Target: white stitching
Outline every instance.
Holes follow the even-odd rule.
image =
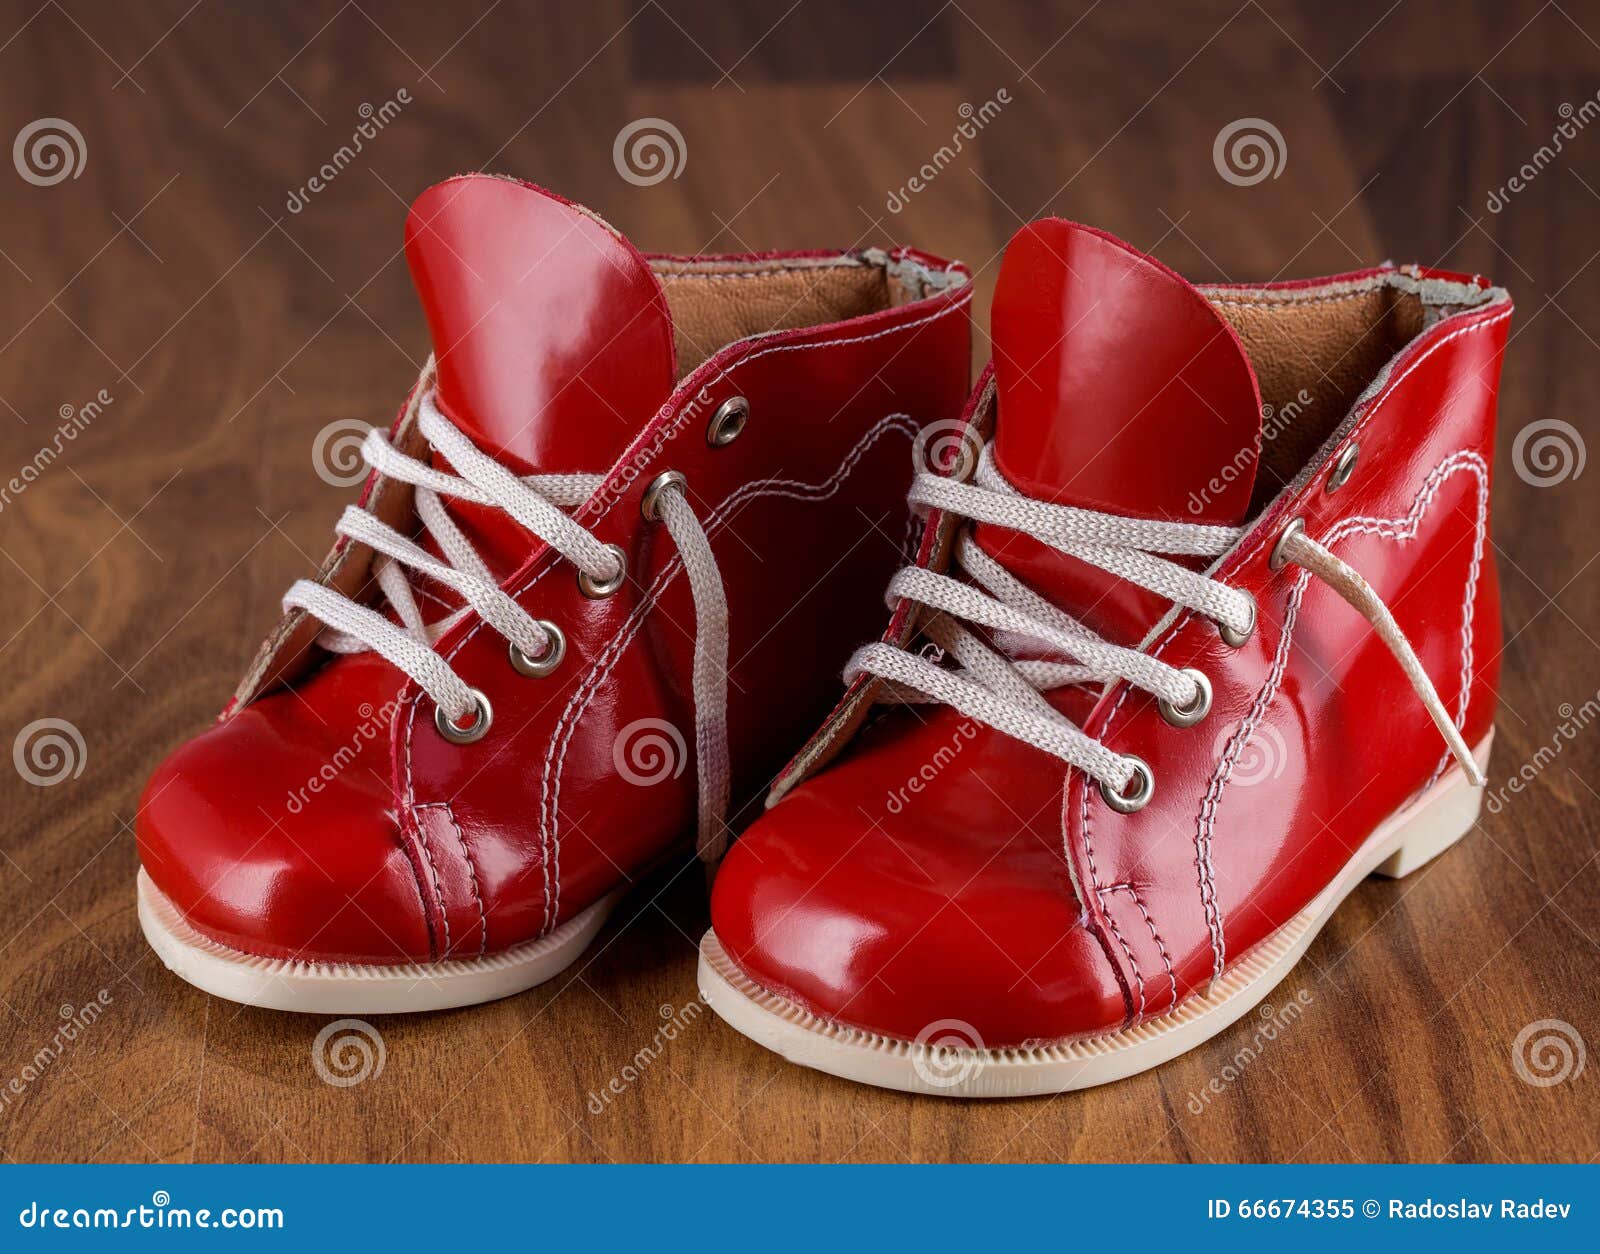
[[[1278,691],[1287,662],[1300,606],[1310,579],[1309,571],[1301,571],[1290,594],[1284,627],[1272,668],[1250,709],[1231,739],[1213,776],[1197,817],[1196,846],[1202,881],[1200,886],[1214,949],[1214,979],[1222,976],[1226,953],[1215,897],[1214,866],[1209,853],[1217,806],[1246,744]],[[1478,479],[1475,563],[1482,550],[1488,522],[1488,468],[1480,454],[1462,449],[1441,461],[1425,480],[1405,518],[1349,517],[1334,527],[1322,542],[1327,548],[1353,534],[1373,534],[1402,544],[1415,538],[1423,517],[1443,483],[1460,469],[1470,470]],[[1463,649],[1470,649],[1475,574],[1463,606]],[[1464,686],[1458,725],[1464,721],[1467,693]]]
[[[802,344],[777,345],[756,349],[730,363],[728,369],[717,366],[718,377],[726,378],[729,370],[738,369],[764,356],[779,352],[816,349],[822,350],[878,339],[888,335],[921,327],[955,312],[965,311],[972,301],[972,287],[953,289],[955,293],[944,307],[929,314],[860,336],[834,337]],[[415,810],[414,776],[412,750],[416,713],[421,703],[421,692],[411,696],[405,724],[403,754],[403,784],[400,807],[404,814]],[[554,560],[548,560],[519,588],[511,591],[512,597],[521,597],[558,565]],[[452,660],[485,625],[481,620],[473,626],[451,650],[445,660]],[[620,494],[597,515],[590,525],[596,524],[623,502]],[[691,391],[686,385],[696,377],[693,373],[677,390],[686,400],[679,405],[688,403],[699,389]],[[631,444],[618,461],[619,465],[627,459],[632,450]],[[551,916],[548,891],[546,917]],[[647,435],[647,430],[634,441],[635,445]]]
[[[560,790],[567,750],[581,713],[637,635],[659,595],[682,569],[682,558],[675,556],[662,570],[575,691],[552,732],[543,771],[540,819],[544,837],[547,910],[545,928],[551,928],[559,914],[561,842],[559,832]],[[816,504],[835,495],[863,457],[886,431],[897,429],[914,439],[921,427],[904,414],[885,417],[865,433],[829,478],[816,486],[779,478],[747,482],[709,514],[702,525],[708,536],[744,501],[766,496],[783,496]],[[561,747],[552,789],[551,768],[558,741]]]
[[[1116,891],[1126,891],[1140,911],[1157,946],[1168,977],[1171,993],[1169,1008],[1176,1005],[1178,1000],[1178,987],[1174,970],[1169,954],[1157,929],[1136,888],[1130,883],[1112,885],[1100,890],[1103,906],[1105,896]]]
[[[1399,384],[1436,352],[1454,339],[1494,327],[1510,318],[1513,310],[1507,308],[1501,312],[1444,335],[1428,346],[1396,376],[1388,380],[1380,394],[1367,400],[1364,410],[1346,434],[1346,438],[1363,432],[1398,390]],[[1101,888],[1093,856],[1092,821],[1088,788],[1082,786],[1081,774],[1074,780],[1071,775],[1063,796],[1063,850],[1070,866],[1072,859],[1068,813],[1071,787],[1075,781],[1080,786],[1080,824],[1092,886],[1098,894]],[[1177,618],[1163,637],[1151,649],[1151,656],[1159,657],[1195,616],[1192,612],[1187,612]],[[1234,568],[1242,567],[1268,544],[1275,541],[1275,536],[1262,529],[1256,541],[1235,559]],[[1133,689],[1125,684],[1117,700],[1101,724],[1102,737],[1109,736],[1112,724]],[[1309,483],[1301,489],[1301,500],[1310,490]]]
[[[441,880],[431,847],[431,841],[424,825],[418,821],[416,825],[422,841],[423,850],[427,859],[433,877],[436,899],[440,912],[444,935],[444,947],[440,955],[440,959],[449,958],[452,946],[447,907],[444,899]],[[445,803],[425,803],[420,808],[437,807]]]

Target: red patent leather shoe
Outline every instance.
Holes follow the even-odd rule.
[[[892,624],[848,664],[849,693],[779,782],[776,805],[731,850],[716,884],[699,977],[710,1004],[735,1028],[802,1064],[879,1086],[976,1097],[1057,1092],[1129,1076],[1195,1046],[1247,1012],[1286,974],[1340,902],[1369,872],[1401,877],[1459,839],[1475,821],[1492,728],[1502,629],[1487,518],[1497,382],[1512,303],[1480,278],[1393,266],[1303,282],[1197,288],[1121,242],[1083,226],[1043,220],[1018,233],[1005,258],[993,308],[994,363],[968,405],[968,439],[947,475],[919,473],[911,497],[931,518],[917,561],[889,584]]]
[[[687,843],[714,860],[725,841],[730,805],[760,792],[826,711],[839,666],[878,629],[877,590],[908,554],[907,491],[922,425],[955,420],[969,388],[969,283],[964,269],[911,250],[646,258],[595,215],[523,182],[467,175],[424,192],[406,222],[406,253],[432,332],[434,355],[388,434],[370,433],[361,451],[373,469],[317,579],[300,581],[219,723],[175,751],[150,780],[138,817],[140,920],[167,966],[204,990],[249,1004],[319,1013],[411,1011],[475,1003],[529,988],[575,961],[629,883]]]

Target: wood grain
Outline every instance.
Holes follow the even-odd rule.
[[[87,143],[81,176],[47,187],[0,176],[0,471],[10,478],[54,441],[62,408],[111,397],[29,484],[0,501],[2,731],[65,719],[83,735],[82,774],[45,788],[0,769],[0,1150],[8,1160],[1539,1160],[1595,1157],[1600,1063],[1546,1088],[1519,1079],[1513,1046],[1527,1025],[1551,1019],[1600,1044],[1600,726],[1537,756],[1600,690],[1597,470],[1544,487],[1519,474],[1511,446],[1525,423],[1561,418],[1600,450],[1599,128],[1580,132],[1498,213],[1485,204],[1600,84],[1600,22],[1590,10],[1525,3],[1055,4],[774,5],[317,3],[283,6],[63,3],[8,6],[0,22],[0,140],[42,116],[70,120]],[[905,241],[969,260],[980,274],[980,324],[1002,243],[1021,221],[1051,211],[1116,230],[1199,280],[1335,273],[1390,256],[1494,275],[1520,303],[1504,382],[1494,524],[1507,627],[1494,785],[1545,762],[1461,847],[1407,881],[1361,886],[1272,1001],[1309,997],[1303,1017],[1245,1062],[1246,1024],[1151,1075],[1055,1100],[960,1105],[872,1091],[795,1069],[700,1014],[609,1103],[594,1098],[692,998],[704,895],[694,874],[642,884],[584,961],[549,987],[472,1011],[382,1021],[383,1070],[351,1088],[319,1080],[312,1051],[326,1020],[245,1010],[179,984],[147,952],[134,918],[132,820],[141,783],[164,752],[218,710],[291,580],[311,569],[345,495],[312,473],[312,438],[334,418],[386,419],[426,349],[398,247],[406,201],[442,175],[486,166],[530,177],[598,209],[646,249],[687,252]],[[636,188],[612,168],[612,137],[641,115],[672,119],[688,144],[681,178]],[[1281,177],[1239,188],[1217,176],[1211,141],[1235,117],[1270,119],[1287,144]],[[377,106],[405,88],[413,102],[298,214],[285,202]],[[898,214],[886,199],[1000,88],[1013,102]],[[106,991],[100,1019],[42,1064],[61,1023]]]

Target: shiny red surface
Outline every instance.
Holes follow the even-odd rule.
[[[1499,369],[1511,307],[1504,302],[1442,320],[1406,346],[1350,431],[1303,485],[1270,506],[1216,576],[1256,596],[1260,626],[1241,648],[1227,646],[1213,624],[1185,611],[1150,646],[1163,661],[1203,669],[1215,689],[1211,713],[1190,729],[1167,724],[1152,699],[1120,683],[1101,696],[1068,690],[1051,698],[1116,752],[1136,754],[1154,767],[1155,798],[1131,816],[1112,812],[1093,785],[1054,758],[941,708],[883,709],[841,756],[778,803],[732,850],[715,885],[712,923],[725,949],[752,979],[831,1020],[906,1039],[942,1020],[957,1020],[989,1047],[1101,1034],[1170,1009],[1283,925],[1325,888],[1374,829],[1443,770],[1446,750],[1391,654],[1340,596],[1291,567],[1271,572],[1267,557],[1284,524],[1293,517],[1364,575],[1386,602],[1472,745],[1488,734],[1494,714],[1501,627],[1487,506]],[[1004,262],[995,320],[999,442],[1011,477],[1102,507],[1176,518],[1195,474],[1209,476],[1255,394],[1232,337],[1211,337],[1181,280],[1096,233],[1054,222],[1025,229]],[[990,547],[1074,614],[1084,585],[1042,578],[1032,550]],[[1085,429],[1111,440],[1106,467],[1141,482],[1077,475]],[[1354,477],[1335,494],[1325,491],[1327,467],[1351,439],[1362,449]],[[1210,361],[1204,391],[1184,402],[1149,363],[1187,379],[1197,360]],[[1129,417],[1143,436],[1127,452],[1098,409]],[[1100,309],[1131,339],[1082,332]],[[1198,436],[1220,412],[1232,415],[1226,440]],[[1091,361],[1062,362],[1052,345],[1073,345]],[[1086,287],[1111,284],[1100,300]]]
[[[581,521],[628,554],[630,581],[612,598],[594,601],[581,594],[571,568],[505,518],[478,509],[465,517],[522,605],[566,631],[568,656],[552,677],[529,679],[510,668],[505,640],[470,616],[437,643],[461,676],[488,695],[496,713],[489,734],[470,746],[447,744],[434,728],[432,703],[374,654],[326,659],[309,677],[250,702],[177,750],[151,778],[137,821],[141,860],[157,884],[201,931],[241,950],[276,957],[380,963],[478,956],[540,936],[692,839],[695,811],[691,658],[695,620],[689,588],[665,529],[640,517],[646,486],[668,468],[683,472],[725,581],[731,614],[729,717],[736,797],[758,793],[825,712],[850,649],[881,626],[881,587],[903,557],[912,437],[919,424],[953,418],[967,396],[970,287],[850,320],[731,344],[675,386],[671,332],[659,283],[632,247],[587,213],[524,183],[470,175],[425,192],[407,224],[407,251],[433,334],[442,407],[466,432],[519,470],[615,472]],[[677,773],[643,785],[622,774],[628,732],[684,738]],[[749,398],[751,418],[736,442],[712,449],[703,433],[716,407],[735,394]],[[633,778],[649,778],[652,763],[639,756]]]

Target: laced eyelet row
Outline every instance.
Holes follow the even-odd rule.
[[[1196,668],[1184,668],[1183,672],[1195,682],[1197,689],[1196,697],[1185,706],[1177,706],[1165,699],[1158,700],[1158,709],[1165,722],[1176,727],[1190,727],[1200,722],[1211,709],[1213,693],[1209,679]],[[1117,793],[1102,782],[1099,789],[1107,804],[1119,813],[1128,814],[1143,808],[1153,796],[1154,782],[1149,767],[1137,758],[1129,757],[1136,770],[1132,792]],[[1217,626],[1222,640],[1231,647],[1238,648],[1245,644],[1254,633],[1259,618],[1255,599],[1250,597],[1248,624],[1241,630],[1219,622]],[[1295,517],[1286,525],[1276,541],[1268,560],[1269,569],[1275,573],[1285,564],[1284,549],[1293,536],[1305,530],[1303,520]],[[1348,451],[1330,478],[1330,493],[1348,479],[1356,459],[1354,451]]]
[[[520,675],[532,678],[547,678],[559,667],[567,652],[567,639],[560,627],[551,620],[535,620],[548,639],[546,650],[532,657],[513,642],[508,643],[508,661]],[[464,725],[452,721],[442,707],[435,707],[435,724],[441,736],[452,744],[467,745],[482,739],[493,722],[493,711],[489,698],[479,690],[473,688],[474,709],[471,719]],[[626,553],[619,546],[607,543],[607,548],[618,561],[618,573],[609,580],[596,581],[581,570],[576,578],[584,595],[594,599],[609,597],[621,588],[627,577]],[[660,519],[659,503],[663,493],[674,488],[686,493],[688,480],[680,471],[667,471],[652,482],[641,501],[641,514],[647,521],[654,522]]]

